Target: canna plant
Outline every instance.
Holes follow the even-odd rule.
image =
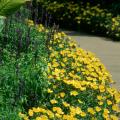
[[[0,0],[0,33],[2,29],[4,24],[5,16],[11,15],[13,13],[22,5],[26,2],[31,0]]]

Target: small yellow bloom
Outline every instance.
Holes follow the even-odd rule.
[[[105,92],[105,86],[103,85],[99,85],[99,88],[100,92]]]
[[[53,93],[53,90],[49,89],[46,91],[49,93]]]
[[[107,100],[107,104],[110,105],[112,105],[112,102],[109,100]]]
[[[102,100],[103,97],[101,96],[97,96],[97,97],[98,100]]]
[[[43,115],[39,117],[35,117],[37,118],[34,120],[48,120],[48,117],[44,115]]]
[[[113,120],[119,120],[119,118],[118,117],[114,115],[110,115],[110,118]]]
[[[25,19],[27,20],[25,20],[28,25],[30,26],[34,26],[34,24],[33,20]]]
[[[103,102],[101,101],[97,103],[100,105],[103,105]]]
[[[104,109],[104,113],[108,114],[109,112],[109,110],[108,109]]]
[[[62,116],[60,114],[56,113],[55,115],[57,118],[61,118]]]
[[[55,104],[59,102],[58,101],[54,99],[52,99],[51,101],[50,99],[51,104]]]
[[[65,107],[69,107],[71,105],[66,102],[63,102],[63,104]]]
[[[60,98],[61,96],[63,98],[65,95],[64,91],[63,93],[62,91],[60,94]]]
[[[95,114],[95,112],[93,108],[88,108],[88,110],[87,111],[93,115]]]
[[[62,114],[60,115],[64,114],[61,108],[59,107],[53,107],[53,111],[59,113],[57,114]]]
[[[119,108],[117,104],[115,104],[112,106],[112,110],[117,111],[115,112],[119,111]]]
[[[106,119],[108,120],[109,116],[108,113],[103,113],[103,115],[102,116]]]
[[[28,114],[30,115],[28,116],[33,116],[33,110],[29,109]]]
[[[101,111],[101,108],[97,106],[96,108],[95,106],[95,108],[97,112]]]
[[[54,118],[54,113],[52,111],[48,110],[46,112],[49,117],[50,118]]]
[[[82,112],[80,113],[81,117],[85,117],[86,115],[86,113],[84,112]]]
[[[71,90],[70,95],[75,96],[79,95],[78,94],[78,92],[76,91],[72,91]]]

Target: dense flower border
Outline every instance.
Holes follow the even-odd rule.
[[[119,106],[118,106],[120,102],[120,93],[115,89],[110,87],[109,85],[113,82],[111,78],[111,76],[99,59],[95,57],[94,53],[89,52],[77,47],[76,43],[69,37],[68,37],[65,33],[61,32],[59,33],[55,33],[53,38],[54,39],[50,41],[49,50],[50,53],[48,61],[49,61],[48,66],[48,77],[49,87],[47,91],[47,95],[44,106],[30,108],[27,114],[19,113],[19,116],[25,120],[34,120],[32,119],[39,120],[81,120],[79,119],[86,120],[118,120],[118,118],[120,111]]]

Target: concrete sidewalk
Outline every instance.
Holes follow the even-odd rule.
[[[113,80],[117,83],[113,85],[115,87],[120,90],[120,42],[114,42],[106,38],[102,37],[101,37],[90,35],[83,33],[79,33],[72,31],[63,31],[77,41],[80,47],[84,49],[92,52],[95,53],[98,58],[100,58],[101,62],[105,65],[107,69],[112,74]]]

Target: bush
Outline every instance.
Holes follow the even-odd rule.
[[[120,25],[119,23],[120,19],[118,14],[115,18],[112,13],[109,13],[106,9],[102,9],[98,6],[95,6],[91,7],[90,4],[87,4],[85,8],[82,8],[80,13],[79,14],[75,19],[76,19],[79,24],[80,21],[82,26],[84,26],[82,27],[87,26],[86,30],[87,29],[89,28],[89,30],[95,33],[104,35],[108,36],[112,38],[114,38],[114,40],[118,40],[119,42],[120,38]]]
[[[120,40],[119,27],[120,27],[119,22],[119,15],[115,16],[115,14],[113,14],[112,15],[111,10],[107,9],[103,9],[105,8],[99,5],[101,4],[95,5],[89,3],[68,1],[64,2],[56,1],[50,1],[41,3],[45,9],[46,8],[49,14],[53,14],[52,15],[56,22],[59,23],[62,27],[66,28],[79,29],[77,30],[81,29],[85,28],[85,29],[96,33],[101,35],[108,36],[112,38],[114,38],[114,40]],[[115,19],[114,21],[112,20]],[[67,22],[67,26],[66,24]],[[113,27],[114,25],[114,29]]]

